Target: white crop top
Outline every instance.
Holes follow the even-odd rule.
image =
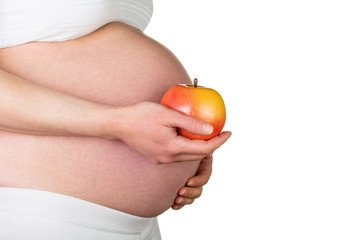
[[[153,10],[153,4],[152,0],[0,0],[0,48],[13,46],[33,41],[55,42],[73,39],[89,34],[97,29],[110,22],[118,21],[126,23],[135,27],[143,31],[148,24],[151,18]]]

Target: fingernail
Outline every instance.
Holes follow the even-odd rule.
[[[180,190],[179,194],[182,195],[183,195],[187,194],[187,190],[183,189],[184,190]]]
[[[172,208],[175,210],[179,210],[183,207],[182,206],[176,205]]]
[[[180,204],[182,204],[184,201],[185,200],[181,198],[175,203]]]
[[[189,181],[187,184],[188,186],[192,186],[194,182],[193,181]]]
[[[212,128],[214,127],[209,124],[204,124],[203,127],[203,132],[207,135],[212,133],[214,129]]]

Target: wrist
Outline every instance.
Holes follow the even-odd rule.
[[[120,106],[109,106],[109,107],[101,109],[99,111],[97,115],[94,120],[96,122],[95,125],[96,126],[93,130],[94,137],[98,137],[113,140],[122,140],[122,135],[124,131],[124,127],[126,120],[125,116],[126,108],[128,107]]]

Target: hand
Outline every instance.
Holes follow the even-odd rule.
[[[207,141],[201,140],[191,140],[177,134],[177,128],[182,128],[196,134],[210,134],[212,130],[209,124],[201,120],[187,116],[176,111],[168,108],[160,104],[148,102],[143,102],[130,106],[124,107],[120,115],[121,120],[118,129],[118,138],[134,149],[142,154],[152,162],[156,164],[183,161],[193,161],[200,160],[211,154],[224,143],[225,143],[232,133],[224,132],[217,136]]]
[[[195,176],[188,179],[188,180],[185,187],[183,187],[179,190],[178,195],[172,207],[172,209],[177,210],[181,209],[183,206],[188,205],[193,203],[195,199],[199,198],[201,195],[203,190],[203,186],[208,182],[212,172],[212,155],[208,155],[202,160],[200,164],[197,172]]]

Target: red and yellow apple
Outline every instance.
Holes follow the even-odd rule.
[[[178,129],[179,134],[186,137],[190,139],[194,139],[207,140],[212,138],[218,135],[222,130],[224,126],[226,118],[226,112],[224,102],[221,96],[217,91],[213,89],[200,86],[197,85],[197,79],[195,79],[193,85],[187,84],[178,84],[171,87],[164,95],[160,103],[183,114],[187,115],[203,120],[212,125],[214,129],[212,133],[208,135],[202,135],[194,134],[183,129]]]

